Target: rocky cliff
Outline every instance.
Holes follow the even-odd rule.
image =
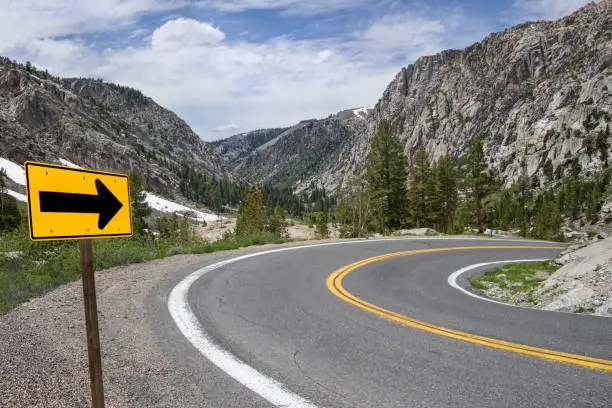
[[[543,172],[544,163],[549,159],[558,175],[566,172],[572,159],[577,156],[585,173],[601,170],[605,165],[598,150],[590,147],[600,131],[604,131],[612,119],[612,0],[604,0],[597,4],[592,3],[563,19],[552,22],[525,23],[503,32],[489,35],[485,39],[462,50],[449,50],[433,56],[423,57],[400,71],[384,92],[368,123],[368,130],[352,150],[350,157],[362,158],[381,118],[389,120],[405,145],[405,150],[409,155],[423,144],[434,159],[444,154],[461,155],[475,138],[481,138],[491,166],[498,169],[506,182],[517,179],[520,171],[520,160],[525,157],[529,176],[537,175],[543,185],[548,181]]]
[[[463,50],[448,50],[432,56],[423,57],[400,71],[388,86],[372,111],[363,113],[361,122],[353,114],[349,126],[337,117],[298,124],[279,137],[281,143],[258,147],[237,169],[237,173],[252,179],[274,180],[279,183],[292,184],[299,190],[313,181],[332,191],[348,174],[362,174],[371,142],[381,119],[387,119],[401,139],[408,157],[422,144],[434,159],[444,154],[460,157],[475,139],[481,138],[491,166],[499,170],[505,182],[510,183],[519,176],[521,159],[526,159],[528,176],[535,176],[542,186],[551,181],[543,172],[544,165],[550,161],[555,179],[566,173],[573,158],[578,158],[586,175],[606,167],[595,139],[612,121],[612,0],[604,0],[588,5],[569,16],[556,21],[525,23],[502,32],[492,34]],[[612,142],[607,134],[608,154]]]
[[[56,162],[61,159],[70,161],[84,167],[124,172],[137,169],[143,177],[149,190],[172,194],[179,183],[178,175],[183,164],[198,169],[205,174],[213,174],[220,177],[231,177],[225,168],[224,161],[209,143],[203,142],[183,120],[134,89],[119,86],[92,79],[60,79],[34,69],[16,64],[0,57],[0,157],[19,163],[29,160]]]

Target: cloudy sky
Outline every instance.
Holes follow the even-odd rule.
[[[325,117],[342,109],[374,105],[388,83],[399,69],[419,57],[448,48],[462,48],[487,34],[526,20],[554,19],[567,14],[585,4],[586,0],[413,0],[35,0],[0,0],[0,55],[23,61],[28,61],[59,76],[90,76],[137,88],[186,120],[205,141],[259,128],[290,125],[303,119]]]

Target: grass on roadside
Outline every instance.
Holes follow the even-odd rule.
[[[79,255],[77,241],[67,241],[33,242],[29,240],[27,227],[25,223],[13,231],[0,236],[0,313],[4,313],[30,298],[44,294],[58,286],[75,280],[80,277]],[[178,254],[197,254],[213,252],[269,243],[279,243],[288,241],[276,237],[270,233],[264,231],[240,237],[228,233],[224,239],[212,243],[195,236],[188,237],[156,238],[149,236],[135,236],[131,238],[93,240],[95,270],[101,270],[115,266],[152,260]]]
[[[506,295],[498,300],[506,301],[513,296],[522,294],[526,295],[525,300],[530,303],[535,303],[534,293],[547,278],[559,268],[549,261],[543,261],[539,262],[526,262],[522,263],[508,264],[485,273],[471,280],[471,285],[478,289],[485,290],[493,288],[500,288]]]

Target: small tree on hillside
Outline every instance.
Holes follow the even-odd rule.
[[[141,235],[148,227],[144,218],[151,214],[152,210],[146,202],[146,193],[144,190],[142,180],[139,174],[132,170],[129,175],[130,185],[130,193],[134,230]]]
[[[364,181],[353,176],[345,180],[337,192],[338,204],[335,218],[337,222],[340,236],[344,238],[351,238],[362,237],[367,234],[373,215],[371,193],[367,190],[367,185]]]
[[[0,169],[0,232],[13,230],[15,228],[21,223],[21,214],[18,208],[17,201],[15,198],[7,194],[6,189],[6,183],[5,179],[6,173],[4,169]]]
[[[267,223],[267,216],[264,204],[264,196],[263,187],[260,185],[256,186],[252,185],[249,192],[246,197],[241,208],[239,216],[237,217],[235,233],[239,236],[242,236],[250,234],[254,232],[264,231]]]
[[[328,226],[329,218],[327,212],[324,211],[319,214],[317,218],[317,222],[315,226],[315,234],[317,238],[324,239],[329,238],[330,232]]]
[[[281,208],[278,202],[275,207],[274,212],[270,218],[268,224],[268,231],[280,238],[287,238],[288,236],[287,223],[284,210]]]

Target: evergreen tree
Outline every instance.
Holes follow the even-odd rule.
[[[129,175],[130,193],[133,222],[134,231],[140,234],[144,233],[148,227],[144,218],[151,214],[152,210],[146,202],[146,195],[140,175],[135,171],[131,171]]]
[[[585,205],[585,214],[587,218],[591,223],[595,223],[599,217],[599,212],[601,208],[601,193],[596,183],[594,183],[587,197]]]
[[[483,200],[489,192],[490,184],[490,179],[487,174],[487,166],[481,141],[476,141],[468,155],[468,176],[470,200],[473,206],[476,224],[480,233],[484,232],[484,221]]]
[[[457,208],[458,197],[457,176],[454,162],[450,156],[446,155],[440,158],[437,163],[436,181],[439,199],[439,220],[440,224],[439,231],[446,233],[452,233],[454,229],[455,215]]]
[[[13,230],[21,223],[21,215],[15,198],[7,194],[6,189],[6,173],[4,169],[0,169],[0,232]]]
[[[379,230],[383,233],[388,229],[398,228],[405,224],[406,220],[408,201],[406,189],[406,161],[399,138],[393,135],[389,123],[384,119],[379,125],[379,129],[373,140],[370,152],[368,156],[366,176],[373,199],[376,203],[378,216]]]
[[[431,166],[430,175],[426,182],[427,200],[427,205],[428,213],[426,217],[427,221],[427,225],[436,230],[440,229],[439,223],[440,224],[441,195],[440,187],[438,183],[438,162],[434,161]]]
[[[342,238],[355,238],[365,236],[369,229],[373,215],[371,194],[367,188],[367,184],[356,177],[349,177],[338,190],[337,194],[339,202],[336,211],[336,218],[339,230],[339,233]]]
[[[316,237],[320,239],[325,239],[330,237],[330,233],[328,226],[329,219],[328,214],[326,211],[319,213],[315,227],[315,233]]]
[[[256,186],[252,185],[248,194],[245,199],[237,218],[235,231],[236,235],[241,236],[247,235],[256,232],[264,231],[267,223],[267,216],[264,204],[264,196],[263,187],[260,185]]]
[[[567,210],[571,219],[576,220],[579,216],[581,209],[582,205],[580,197],[581,193],[579,176],[581,171],[581,167],[579,163],[577,158],[573,158],[571,165],[571,168],[569,178],[566,185],[567,191],[566,195],[567,203]]]
[[[551,240],[559,240],[563,237],[560,230],[561,224],[561,215],[556,202],[555,195],[550,191],[539,194],[536,200],[535,209],[536,213],[531,236],[535,238]]]
[[[273,215],[270,218],[268,224],[268,230],[278,238],[284,238],[288,237],[287,223],[284,210],[281,208],[280,204],[277,203],[275,207]]]
[[[410,186],[411,208],[412,218],[417,228],[429,226],[431,218],[431,196],[432,190],[431,185],[433,179],[430,166],[429,155],[422,145],[416,152],[414,156],[413,163],[411,167],[410,178],[411,179]]]

